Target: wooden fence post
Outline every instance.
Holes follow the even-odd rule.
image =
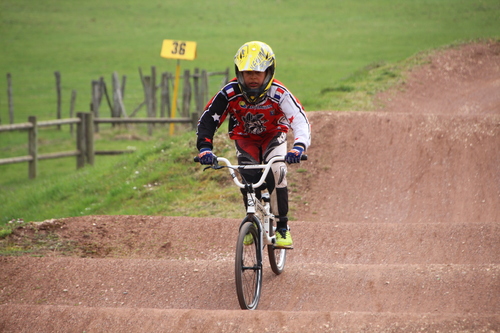
[[[122,94],[120,89],[119,88],[116,92],[117,98],[117,102],[119,105],[120,112],[119,116],[126,118],[127,118],[127,115],[123,101],[123,99]]]
[[[123,105],[122,91],[119,80],[118,75],[115,71],[112,76],[113,96],[113,110],[112,117],[127,117],[127,116],[124,104]]]
[[[156,93],[157,89],[156,84],[156,67],[152,65],[151,70],[151,83],[150,87],[151,91],[150,93],[152,101],[151,102],[151,117],[157,118],[157,100]]]
[[[125,93],[126,79],[127,79],[126,75],[124,75],[122,76],[121,89],[121,94],[123,100],[125,97]]]
[[[150,118],[154,116],[152,116],[153,110],[153,101],[151,85],[152,85],[151,78],[150,76],[144,76],[143,79],[143,86],[144,90],[146,107],[147,113],[147,117]],[[152,124],[148,122],[148,134],[152,136]]]
[[[183,94],[182,117],[186,117],[189,116],[189,112],[191,99],[192,92],[191,91],[190,74],[190,70],[188,69],[184,71],[184,75]]]
[[[147,117],[152,117],[153,109],[153,99],[151,85],[152,85],[151,78],[150,76],[147,76],[143,77],[143,82],[146,105],[147,113]]]
[[[116,72],[113,72],[112,77],[112,97],[113,101],[112,108],[111,117],[113,118],[117,117],[116,118],[120,117],[120,106],[118,101],[117,90],[121,88],[118,82],[118,76]],[[116,124],[112,124],[113,126]]]
[[[32,158],[29,162],[29,178],[32,179],[36,178],[37,174],[38,156],[37,137],[38,131],[37,124],[37,120],[35,116],[30,116],[28,120],[33,126],[28,130],[28,153]]]
[[[86,152],[86,142],[85,138],[86,132],[85,133],[86,114],[82,112],[77,112],[77,116],[80,120],[80,121],[77,125],[76,129],[77,133],[76,142],[76,148],[79,153],[76,158],[77,165],[77,169],[83,168],[85,164]]]
[[[170,117],[171,111],[170,100],[170,96],[169,83],[170,75],[168,72],[164,72],[163,74],[162,72],[161,89],[161,104],[160,102],[161,107],[160,111],[162,119],[163,118],[167,116]]]
[[[101,97],[100,98],[101,92],[101,86],[99,81],[93,80],[92,83],[92,111],[93,113],[95,118],[99,118],[99,109]],[[97,132],[99,132],[99,128],[97,124],[96,123],[95,130]]]
[[[156,118],[156,67],[151,67],[152,72],[151,76],[142,76],[142,70],[139,68],[142,83],[145,97],[145,102],[147,110],[147,117],[152,118]],[[151,137],[154,125],[153,123],[148,123],[148,133]]]
[[[105,97],[110,111],[111,117],[113,117],[113,107],[111,103],[107,89],[107,87],[103,77],[101,77],[99,81],[100,86],[100,90],[99,105],[101,104],[102,98],[103,93]]]
[[[85,131],[86,157],[87,163],[93,166],[94,164],[95,153],[94,148],[94,118],[92,114],[90,113],[86,113],[85,122]]]
[[[12,82],[12,78],[10,73],[7,73],[7,81],[8,87],[7,91],[8,95],[8,100],[9,118],[10,124],[14,124],[14,110],[13,93]]]
[[[72,90],[72,92],[70,104],[70,118],[73,118],[74,114],[75,104],[76,102],[77,92],[76,90]],[[74,131],[73,127],[73,124],[70,124],[70,132],[72,135]]]
[[[61,119],[61,98],[62,100],[61,93],[61,75],[59,71],[55,71],[54,74],[56,79],[56,83],[57,101],[57,119]],[[58,130],[62,129],[61,128],[61,125],[57,125]]]

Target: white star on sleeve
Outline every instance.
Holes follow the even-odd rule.
[[[211,116],[213,117],[211,118],[213,118],[215,122],[219,122],[220,118],[220,115],[216,114],[215,114]]]

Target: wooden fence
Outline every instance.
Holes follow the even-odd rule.
[[[94,151],[94,127],[101,123],[121,124],[136,123],[160,124],[165,123],[191,123],[195,128],[198,120],[198,113],[193,113],[191,118],[94,118],[93,113],[78,112],[76,118],[72,118],[43,121],[38,122],[36,117],[32,116],[28,117],[28,122],[8,125],[0,125],[0,132],[23,130],[28,130],[28,155],[16,157],[0,159],[0,165],[27,162],[29,163],[28,173],[31,180],[37,177],[38,160],[42,160],[76,156],[76,165],[77,169],[83,167],[87,164],[94,165],[94,155],[112,155],[124,153],[132,151],[115,150],[111,151]],[[71,151],[60,152],[45,154],[38,154],[38,128],[44,127],[65,125],[66,124],[72,125],[76,124],[76,149]]]
[[[139,67],[139,75],[143,87],[144,99],[132,112],[127,112],[124,103],[127,76],[122,76],[121,81],[115,71],[112,75],[110,93],[103,77],[91,81],[91,94],[90,109],[93,113],[95,118],[101,118],[101,104],[104,99],[110,110],[110,118],[132,118],[145,106],[147,118],[153,118],[158,116],[158,104],[161,118],[171,117],[171,103],[174,78],[172,73],[166,72],[162,73],[159,84],[157,78],[156,66],[151,66],[151,75],[144,75],[142,69]],[[177,98],[183,100],[178,105],[177,113],[182,117],[188,117],[193,112],[201,113],[209,97],[209,78],[213,76],[222,76],[220,87],[229,81],[229,67],[225,71],[211,72],[195,68],[193,74],[189,70],[185,70],[182,77],[182,96]],[[14,100],[11,74],[7,73],[7,88],[9,123],[14,125]],[[57,119],[62,119],[62,95],[61,86],[62,76],[60,71],[54,72],[56,82],[57,104]],[[69,118],[73,118],[77,94],[77,90],[72,90],[70,106]],[[94,131],[100,130],[97,123]],[[160,92],[159,103],[158,102],[158,92]],[[70,124],[72,133],[73,123]],[[0,115],[0,124],[2,124],[2,119]],[[56,125],[59,129],[61,125]]]
[[[157,85],[157,79],[156,66],[151,66],[151,75],[144,75],[142,69],[139,67],[139,74],[144,93],[144,99],[132,112],[128,112],[125,108],[123,100],[125,93],[126,76],[123,76],[120,81],[116,72],[112,74],[112,90],[111,97],[108,92],[107,85],[102,77],[98,80],[92,81],[92,94],[91,109],[96,119],[101,117],[101,105],[104,96],[110,111],[111,118],[133,118],[145,106],[148,119],[158,117],[158,91],[160,91],[160,112],[159,116],[163,118],[172,116],[171,103],[174,78],[172,73],[166,72],[162,73],[160,83]],[[182,79],[182,100],[179,104],[179,114],[183,117],[188,117],[193,111],[200,115],[209,97],[209,77],[214,76],[222,76],[220,87],[227,83],[229,79],[229,67],[225,71],[215,72],[210,72],[196,68],[192,74],[189,70],[185,70]],[[151,135],[152,127],[152,123],[148,127]],[[95,125],[95,131],[99,132],[99,126]],[[192,106],[194,100],[194,110]]]

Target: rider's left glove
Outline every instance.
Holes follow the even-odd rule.
[[[202,148],[199,153],[198,156],[200,164],[205,165],[211,165],[215,162],[216,158],[211,149],[207,148]]]
[[[304,149],[302,146],[296,145],[288,152],[285,158],[285,161],[290,164],[293,163],[300,163],[301,157],[304,151]]]

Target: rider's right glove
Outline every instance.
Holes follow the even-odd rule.
[[[296,145],[288,152],[285,158],[285,161],[290,164],[293,163],[300,163],[301,157],[304,151],[304,148],[298,145]]]
[[[199,162],[203,165],[211,165],[215,162],[216,158],[211,149],[207,148],[202,148],[200,151],[199,155],[198,153]]]

